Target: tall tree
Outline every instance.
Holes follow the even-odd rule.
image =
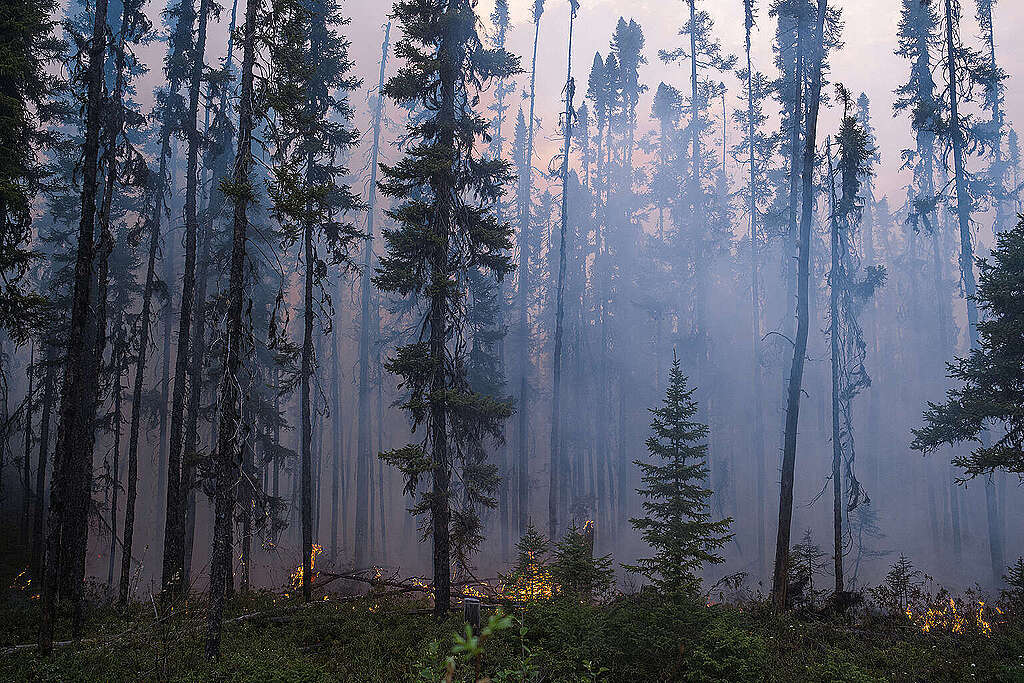
[[[578,0],[570,0],[570,18],[567,46],[567,77],[564,89],[566,105],[563,123],[563,147],[560,172],[562,181],[561,212],[559,229],[558,274],[553,357],[552,422],[550,441],[549,537],[556,538],[559,530],[560,495],[567,496],[567,468],[560,458],[561,396],[561,369],[563,338],[564,298],[566,270],[566,234],[569,217],[569,161],[574,113],[573,101],[575,85],[572,75],[572,48],[573,26],[579,6]],[[561,507],[569,507],[562,502]]]
[[[525,132],[525,173],[520,171],[518,189],[519,209],[518,213],[519,227],[517,246],[519,253],[517,280],[518,328],[520,387],[517,404],[518,415],[517,446],[517,473],[519,516],[519,535],[524,534],[529,518],[530,483],[529,478],[529,447],[528,438],[531,398],[529,393],[530,337],[528,309],[528,296],[530,284],[528,237],[532,212],[532,182],[536,89],[537,54],[539,39],[539,27],[546,0],[533,0],[532,13],[534,32],[529,87],[529,106]]]
[[[954,159],[954,185],[956,197],[955,211],[959,228],[960,246],[960,266],[966,304],[970,349],[977,349],[979,344],[977,295],[971,227],[973,199],[969,186],[970,180],[966,165],[967,145],[965,134],[966,123],[960,112],[961,97],[970,90],[970,81],[962,81],[977,63],[976,55],[962,46],[959,36],[961,9],[959,0],[944,0],[945,70],[948,80],[947,94],[949,119],[947,125],[948,136]],[[995,487],[991,477],[987,477],[984,486],[986,496],[991,565],[994,583],[999,583],[1004,565],[1001,528],[999,528]]]
[[[54,455],[54,474],[51,481],[50,508],[45,570],[42,586],[42,616],[39,633],[39,649],[44,655],[51,651],[58,598],[69,599],[73,610],[72,626],[75,637],[80,634],[83,618],[83,590],[92,468],[91,450],[80,447],[93,440],[89,406],[94,405],[95,387],[91,380],[96,376],[89,370],[96,360],[95,336],[89,334],[93,329],[92,292],[95,223],[97,204],[102,92],[107,42],[107,0],[97,0],[93,13],[92,35],[87,44],[87,65],[82,78],[86,87],[84,115],[85,141],[83,148],[81,204],[70,321],[59,415],[58,439]]]
[[[462,302],[468,270],[479,268],[500,278],[510,270],[511,229],[494,218],[493,209],[511,176],[506,161],[482,159],[476,147],[489,125],[471,109],[478,92],[495,80],[518,72],[518,60],[503,50],[485,48],[477,32],[478,19],[470,0],[403,0],[394,4],[394,15],[402,24],[404,35],[395,50],[407,60],[383,91],[399,103],[420,102],[428,115],[408,128],[413,145],[398,164],[380,166],[384,176],[380,191],[402,202],[388,213],[398,227],[384,231],[389,253],[381,258],[374,284],[384,291],[424,297],[428,306],[417,341],[399,348],[387,368],[402,377],[410,393],[404,404],[415,427],[425,427],[424,440],[381,454],[407,474],[407,491],[415,492],[422,476],[431,475],[431,489],[412,509],[429,515],[433,554],[435,615],[446,617],[450,603],[450,570],[453,550],[456,562],[465,563],[466,553],[479,542],[479,521],[473,510],[479,504],[494,504],[489,496],[497,483],[495,470],[472,456],[486,438],[501,439],[501,422],[513,412],[509,403],[473,392],[466,382],[462,334],[465,318]],[[456,499],[451,480],[458,473],[462,495]],[[415,190],[423,190],[421,198],[412,198]],[[452,499],[461,500],[453,513]]]
[[[797,329],[788,384],[779,514],[772,595],[775,611],[785,610],[789,563],[788,558],[790,545],[798,422],[809,327],[809,290],[811,231],[813,219],[813,182],[818,112],[820,104],[824,49],[824,33],[828,0],[818,0],[816,26],[811,53],[811,80],[808,96],[808,110],[801,176],[802,191],[800,228],[798,241],[797,308]]]
[[[207,31],[211,9],[209,0],[200,0],[195,29],[195,41],[188,52],[188,107],[184,115],[182,132],[187,144],[184,215],[185,230],[184,243],[185,250],[171,408],[167,484],[167,494],[163,549],[162,598],[169,599],[178,596],[184,588],[185,524],[187,491],[185,487],[190,478],[192,463],[182,457],[185,443],[184,425],[187,378],[190,364],[193,323],[192,319],[196,293],[196,270],[198,230],[199,152],[202,142],[197,124],[200,91],[204,75]]]
[[[371,279],[373,259],[373,235],[376,206],[380,137],[384,106],[383,90],[391,26],[388,22],[382,47],[379,78],[373,128],[373,139],[370,163],[369,198],[366,217],[367,232],[363,248],[363,269],[360,287],[361,306],[360,311],[359,368],[357,405],[358,417],[356,479],[357,496],[356,501],[355,566],[360,569],[366,565],[366,559],[368,502],[365,497],[368,492],[368,477],[372,462],[371,454],[370,411],[371,391],[370,374],[371,316],[370,305],[373,292]]]
[[[286,17],[272,47],[271,57],[279,67],[269,101],[277,116],[278,147],[287,151],[275,168],[271,187],[272,215],[280,221],[287,238],[302,242],[303,280],[303,329],[300,375],[301,444],[302,588],[304,601],[311,601],[313,516],[314,502],[312,485],[313,451],[313,405],[311,387],[316,367],[313,335],[320,308],[331,304],[326,289],[328,262],[321,257],[321,244],[332,267],[349,265],[348,247],[359,235],[353,226],[342,218],[363,205],[343,180],[349,171],[338,161],[358,142],[358,133],[351,125],[353,114],[346,95],[362,83],[350,74],[353,65],[348,54],[348,42],[339,31],[348,21],[329,3],[302,4],[288,0],[278,0],[274,10]]]
[[[250,0],[246,5],[242,35],[243,56],[240,79],[240,95],[238,111],[238,131],[234,170],[231,182],[223,182],[219,188],[234,202],[233,223],[227,304],[224,371],[221,381],[218,401],[220,417],[217,427],[217,441],[214,466],[214,520],[205,652],[208,658],[219,658],[221,629],[231,553],[230,530],[234,506],[235,470],[241,451],[238,374],[241,363],[240,349],[243,330],[244,269],[248,226],[248,209],[255,193],[250,176],[253,160],[251,149],[255,111],[254,102],[254,68],[257,48],[256,35],[258,14],[262,4],[257,0]]]

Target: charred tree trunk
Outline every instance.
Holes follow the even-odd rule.
[[[563,153],[561,170],[562,178],[562,191],[556,308],[553,359],[553,382],[552,423],[550,441],[549,535],[549,538],[556,539],[559,528],[559,510],[566,505],[560,502],[560,492],[566,492],[566,471],[560,455],[560,437],[561,415],[560,407],[561,385],[561,362],[563,339],[564,295],[566,271],[566,232],[568,219],[569,163],[572,127],[574,84],[571,74],[571,65],[573,28],[576,11],[574,4],[570,10],[570,21],[568,39],[567,77],[565,89],[566,105],[565,111]]]
[[[51,416],[56,394],[56,380],[55,349],[48,342],[44,359],[45,369],[39,437],[39,449],[35,488],[36,496],[32,528],[31,557],[31,568],[33,576],[39,582],[43,575],[43,561],[44,529],[46,498],[44,494],[45,490]]]

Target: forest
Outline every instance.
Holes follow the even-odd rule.
[[[24,681],[964,681],[1024,681],[1024,160],[1013,119],[1024,112],[1024,51],[1016,41],[1024,9],[1013,0],[165,0],[5,0],[0,30],[0,679]]]

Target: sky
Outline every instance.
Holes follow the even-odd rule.
[[[872,103],[873,117],[883,158],[875,186],[900,204],[910,175],[899,171],[898,151],[912,144],[907,116],[892,117],[893,92],[908,74],[908,62],[894,55],[900,0],[832,0],[831,4],[843,8],[845,47],[833,56],[831,80],[843,82],[855,95],[865,91]],[[686,91],[690,87],[686,65],[664,65],[658,58],[658,50],[676,48],[682,39],[678,33],[688,14],[684,0],[581,0],[574,40],[574,74],[579,92],[584,88],[595,51],[607,54],[611,34],[619,17],[636,20],[645,32],[647,64],[641,70],[641,82],[650,87],[639,108],[642,114],[649,113],[651,98],[660,80]],[[569,0],[547,0],[542,18],[538,50],[537,105],[544,127],[541,137],[551,135],[560,110],[566,60],[565,34],[568,24]],[[358,69],[368,88],[376,84],[383,30],[391,5],[385,0],[345,0],[341,10],[353,19],[348,31]],[[1009,75],[1006,98],[1007,119],[1012,125],[1024,117],[1024,92],[1014,86],[1016,78],[1024,78],[1024,50],[1014,39],[1014,32],[1024,25],[1024,1],[1002,0],[995,7],[997,58]],[[743,48],[743,0],[698,0],[698,6],[709,12],[715,20],[715,29],[726,52],[741,55]],[[523,67],[528,69],[533,34],[530,11],[532,0],[510,0],[512,27],[507,45],[523,59]],[[754,36],[754,68],[774,75],[771,41],[774,34],[773,20],[768,16],[766,0],[759,0],[759,23]],[[962,33],[967,40],[978,42],[973,0],[964,0],[965,22]],[[741,93],[739,80],[726,76],[730,112]],[[835,128],[839,112],[823,111],[821,122],[823,134]],[[481,0],[477,11],[486,23],[493,6],[493,0]],[[393,57],[388,72],[395,66]]]

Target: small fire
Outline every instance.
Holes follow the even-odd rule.
[[[594,526],[594,521],[589,519],[584,521],[583,528],[583,533],[587,533],[592,531]]]
[[[311,583],[315,582],[319,575],[315,570],[316,558],[323,553],[323,549],[321,545],[317,544],[313,544],[311,550],[310,558],[311,578]],[[293,590],[297,590],[301,588],[303,580],[303,565],[300,564],[291,572],[290,579],[291,586]]]
[[[915,617],[909,607],[905,612],[909,620],[917,625],[922,632],[929,633],[940,631],[962,635],[973,629],[987,637],[991,636],[993,630],[992,626],[994,618],[993,611],[998,615],[1002,615],[1002,611],[997,607],[986,607],[985,601],[978,601],[977,608],[959,605],[953,598],[949,598],[948,604],[940,608],[929,608],[923,616]]]
[[[555,587],[550,571],[536,562],[529,562],[522,572],[511,581],[503,585],[500,590],[502,597],[512,600],[521,601],[529,601],[549,599],[554,595]]]

